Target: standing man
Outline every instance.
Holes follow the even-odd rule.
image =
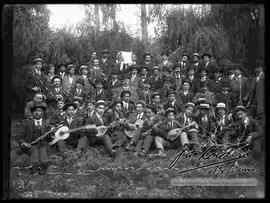
[[[183,112],[183,106],[182,101],[177,101],[176,96],[176,95],[175,91],[171,90],[170,90],[167,95],[167,101],[164,106],[164,110],[165,109],[171,108],[174,109],[175,113],[178,114],[181,112]]]
[[[153,69],[152,69],[155,65],[152,59],[152,57],[150,53],[145,53],[143,54],[143,58],[144,62],[143,60],[142,66],[144,66],[148,67],[150,75],[151,74],[153,73]]]
[[[189,66],[190,65],[189,60],[190,56],[187,54],[183,54],[180,61],[178,63],[179,67],[180,65],[182,75],[186,75],[187,71],[187,69]]]
[[[68,74],[64,77],[62,85],[65,92],[67,92],[69,94],[71,89],[75,84],[78,77],[75,74],[75,65],[71,64],[67,66],[67,72]]]
[[[151,88],[153,89],[151,90],[155,92],[160,90],[163,86],[164,85],[162,77],[160,72],[160,68],[158,66],[154,66],[153,69],[153,75],[151,75],[149,80]]]
[[[203,65],[200,61],[201,58],[199,54],[198,53],[194,53],[192,56],[192,62],[189,68],[189,69],[192,68],[194,69],[194,73],[196,78],[200,77],[199,76],[199,71],[202,67]]]
[[[212,58],[211,54],[207,53],[205,53],[200,57],[203,59],[204,63],[205,64],[201,67],[205,69],[206,69],[209,74],[209,78],[213,80],[214,78],[214,72],[215,72],[217,68],[215,64],[212,61],[211,63],[211,58]]]
[[[63,79],[66,75],[66,69],[65,64],[62,63],[62,65],[61,63],[58,67],[58,71],[57,76],[58,74],[61,78],[63,81]]]
[[[147,104],[150,104],[151,103],[151,99],[152,91],[150,89],[150,85],[148,80],[147,80],[143,83],[143,87],[141,91],[141,89],[138,90],[138,99],[143,101]]]
[[[62,97],[65,99],[68,99],[68,95],[67,92],[65,92],[62,86],[62,78],[60,76],[56,75],[52,80],[52,86],[50,92],[52,93],[47,97],[51,99],[56,99]]]
[[[171,71],[173,70],[174,64],[168,60],[168,54],[166,52],[162,52],[161,54],[161,58],[162,60],[160,64],[159,65],[160,68],[166,67]]]
[[[182,86],[183,88],[182,89],[177,95],[178,100],[181,100],[183,104],[184,105],[190,102],[192,102],[193,96],[194,98],[194,93],[190,90],[191,86],[190,82],[188,81],[190,80],[184,80]]]
[[[109,76],[111,71],[110,69],[111,65],[112,65],[111,60],[109,57],[110,52],[109,51],[108,49],[104,49],[102,52],[102,57],[100,61],[100,66],[103,72],[107,77]]]
[[[129,71],[131,72],[129,80],[130,82],[130,86],[134,87],[134,88],[138,89],[139,86],[143,87],[142,86],[142,81],[138,73],[139,71],[139,67],[135,66],[131,66]]]

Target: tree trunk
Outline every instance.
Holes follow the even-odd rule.
[[[100,5],[96,4],[94,6],[94,19],[96,28],[96,32],[97,34],[100,30],[100,26],[99,15],[99,6]]]
[[[144,46],[146,46],[148,42],[148,37],[147,22],[146,8],[146,4],[141,4],[141,24],[142,36],[142,40],[144,44]]]

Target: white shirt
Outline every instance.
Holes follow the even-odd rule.
[[[202,76],[204,77],[201,77],[201,81],[204,81],[202,82],[206,81],[206,76]]]
[[[77,94],[80,94],[81,93],[81,89],[75,89],[77,90]]]
[[[102,116],[97,113],[96,112],[97,117],[100,121],[102,124],[103,126],[104,124],[104,122]]]
[[[188,91],[183,91],[183,95],[184,93],[185,97],[188,93]]]
[[[112,85],[115,85],[118,80],[117,79],[113,81],[112,80]]]
[[[171,101],[171,104],[173,107],[176,101],[175,99],[172,103]]]
[[[123,107],[126,109],[128,109],[128,103],[124,101],[123,102]]]
[[[194,75],[189,75],[189,79],[192,80],[194,79]]]
[[[35,69],[35,73],[39,75],[41,75],[41,71],[37,69]]]
[[[190,118],[185,115],[187,114],[184,114],[184,122],[185,120],[184,125],[188,124],[186,125],[189,125],[191,122]]]
[[[85,79],[87,79],[87,75],[83,75],[81,76]]]
[[[135,74],[131,76],[131,82],[133,82],[135,80],[136,76]]]
[[[42,117],[41,119],[37,120],[39,119],[34,119],[34,122],[35,126],[39,126],[38,125],[42,126]]]
[[[259,76],[256,77],[256,81],[258,82],[262,74],[262,71]]]
[[[205,67],[207,67],[209,63],[209,62],[210,61],[206,62]]]
[[[196,67],[200,64],[198,62],[193,64],[196,66]]]
[[[73,119],[72,117],[67,117],[67,121],[69,124],[70,125],[72,123]]]
[[[128,90],[129,88],[129,86],[125,87],[124,85],[123,88],[124,90]]]
[[[55,90],[57,93],[61,90],[60,89],[59,87],[56,87]]]
[[[208,120],[207,115],[207,114],[203,116],[202,119],[206,124]]]
[[[142,119],[143,115],[143,112],[137,115],[137,120],[140,119]]]
[[[247,125],[248,125],[249,121],[248,117],[244,120],[243,124],[244,122],[245,129]]]
[[[69,81],[71,85],[72,83],[74,78],[69,76]]]

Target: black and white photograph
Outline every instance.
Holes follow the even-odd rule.
[[[12,59],[10,87],[6,86],[11,95],[10,135],[8,141],[9,151],[3,156],[9,156],[9,189],[7,199],[264,199],[266,195],[265,140],[265,71],[266,67],[265,54],[265,5],[253,3],[239,4],[190,4],[185,4],[40,4],[6,4],[3,9],[12,9]]]

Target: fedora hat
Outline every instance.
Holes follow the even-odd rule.
[[[221,102],[217,104],[216,109],[218,109],[222,108],[226,110],[227,112],[226,104]]]
[[[42,59],[38,57],[39,58],[35,58],[33,61],[34,64],[38,62],[43,62],[43,60]]]
[[[208,56],[210,59],[212,57],[210,53],[205,53],[203,54],[202,54],[201,58],[205,57],[203,56]]]
[[[173,112],[175,114],[176,113],[174,109],[169,107],[169,108],[166,109],[164,114],[165,118],[170,112]]]
[[[32,112],[37,108],[41,108],[44,112],[47,108],[47,104],[43,102],[34,102],[32,107],[30,109],[31,113]]]
[[[77,105],[71,102],[67,103],[66,103],[63,108],[64,111],[66,111],[69,106],[73,106],[75,110],[77,107]]]
[[[104,100],[98,100],[95,105],[96,107],[96,108],[101,105],[104,105],[106,108],[107,104]]]
[[[185,104],[185,109],[189,107],[193,107],[193,110],[195,108],[195,104],[191,102],[187,102],[189,103]]]

